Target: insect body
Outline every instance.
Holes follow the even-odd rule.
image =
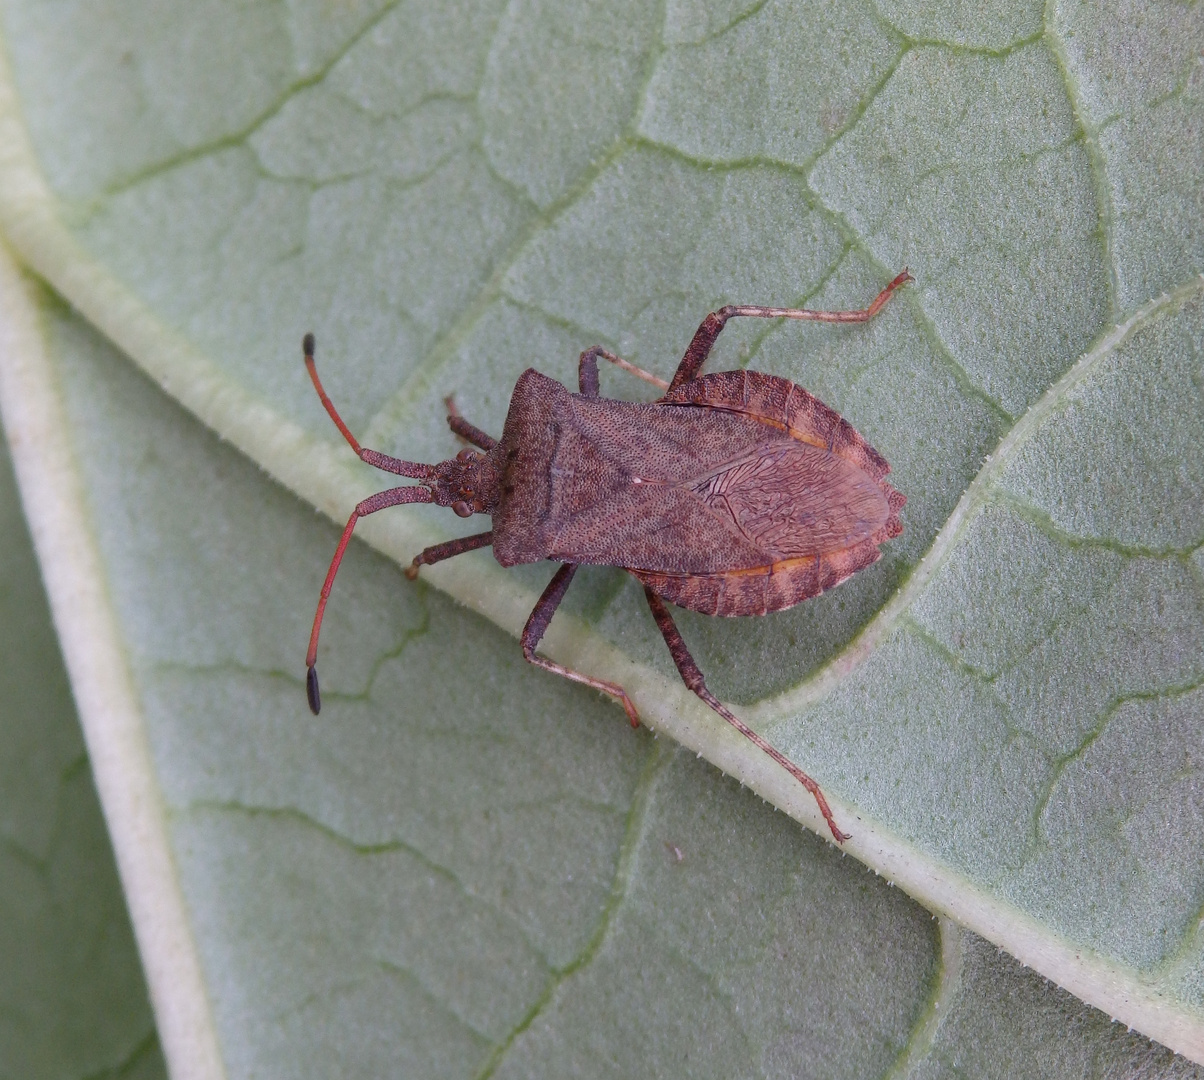
[[[393,505],[423,501],[451,507],[458,515],[489,514],[493,527],[486,532],[430,547],[417,556],[407,572],[488,545],[503,567],[549,559],[563,563],[538,601],[522,633],[523,655],[534,664],[612,695],[621,703],[634,726],[639,716],[624,689],[557,664],[535,651],[579,564],[621,566],[642,582],[653,615],[686,686],[793,775],[812,793],[835,839],[844,839],[817,784],[712,696],[663,601],[715,616],[760,615],[792,606],[840,583],[880,557],[879,545],[903,531],[899,514],[906,498],[884,481],[890,466],[843,418],[804,389],[781,377],[743,370],[700,376],[698,372],[727,320],[735,315],[837,322],[868,321],[910,276],[905,270],[865,310],[837,312],[734,306],[712,313],[699,327],[670,384],[595,346],[580,356],[578,394],[530,368],[517,381],[500,441],[488,436],[450,409],[451,430],[476,446],[437,466],[403,461],[361,447],[342,421],[317,377],[312,334],[303,341],[306,364],[324,406],[361,459],[386,471],[420,480],[421,485],[393,488],[361,501],[349,519],[321,592],[306,662],[308,699],[315,715],[321,708],[315,664],[319,627],[338,566],[358,518]],[[600,398],[597,362],[602,357],[667,390],[659,400],[646,404]]]

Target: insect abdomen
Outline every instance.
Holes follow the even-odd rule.
[[[661,597],[681,607],[714,616],[755,616],[789,608],[840,584],[853,574],[878,560],[880,553],[876,544],[868,540],[840,551],[790,559],[751,569],[702,575],[683,575],[635,569],[629,571]]]

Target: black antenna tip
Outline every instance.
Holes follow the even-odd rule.
[[[306,685],[306,689],[309,706],[312,712],[316,717],[320,712],[321,704],[318,677],[316,671],[316,666],[312,666],[307,669]]]
[[[313,332],[307,332],[303,338],[303,354],[307,359],[314,357],[315,345],[315,338]]]

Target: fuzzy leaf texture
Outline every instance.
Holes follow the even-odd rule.
[[[1204,11],[1199,4],[877,0],[427,2],[6,0],[0,5],[0,227],[16,261],[0,264],[0,404],[173,1076],[620,1077],[1200,1076],[1204,1050]],[[574,386],[579,350],[600,343],[667,377],[705,313],[725,303],[860,308],[905,265],[916,278],[871,325],[729,324],[707,370],[747,366],[797,380],[843,414],[891,461],[907,527],[875,566],[822,597],[764,619],[677,618],[713,690],[825,787],[851,859],[798,826],[819,821],[810,796],[682,688],[635,583],[618,570],[583,569],[545,641],[553,658],[626,686],[648,724],[635,734],[599,695],[526,666],[515,638],[551,567],[502,570],[482,551],[404,578],[399,571],[424,544],[481,529],[432,507],[404,507],[365,521],[337,582],[322,640],[323,714],[306,711],[302,660],[315,598],[339,529],[352,505],[383,484],[340,440],[308,386],[297,344],[312,328],[326,384],[363,444],[417,461],[454,455],[442,399],[497,435],[516,376],[529,365]],[[647,386],[605,370],[604,394],[647,398]]]

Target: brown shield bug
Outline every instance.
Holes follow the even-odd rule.
[[[520,638],[525,658],[533,664],[611,695],[621,703],[634,726],[639,715],[623,688],[567,668],[534,652],[581,563],[621,566],[641,582],[655,620],[686,686],[800,782],[813,795],[836,841],[845,840],[817,783],[726,708],[709,690],[663,601],[714,616],[760,615],[787,608],[837,585],[880,558],[879,544],[901,533],[904,497],[884,481],[890,466],[839,414],[785,378],[744,370],[698,375],[726,320],[736,316],[839,322],[868,322],[910,277],[905,269],[862,311],[819,311],[730,305],[708,315],[697,331],[669,384],[597,346],[580,354],[578,394],[530,368],[515,385],[501,439],[494,439],[448,408],[451,431],[481,450],[463,449],[453,459],[434,465],[403,461],[360,446],[327,396],[317,375],[312,333],[302,342],[306,366],[323,405],[359,458],[378,468],[422,483],[385,490],[359,503],[347,522],[321,591],[306,659],[308,704],[316,715],[321,707],[315,657],[322,617],[339,564],[359,518],[398,504],[419,502],[451,507],[457,515],[490,514],[492,530],[429,547],[406,570],[412,580],[420,568],[487,545],[503,567],[549,559],[562,563],[533,609]],[[649,404],[600,398],[597,359],[603,358],[666,390],[663,397]]]

